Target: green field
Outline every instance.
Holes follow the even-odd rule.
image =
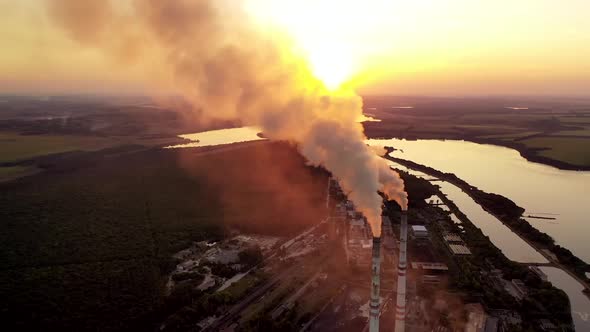
[[[21,135],[13,133],[0,132],[0,151],[3,151],[0,155],[0,162],[9,162],[30,159],[36,157],[50,154],[81,150],[88,151],[97,150],[112,146],[117,142],[115,140],[101,137],[83,136],[65,136],[43,135]]]
[[[540,137],[522,141],[527,147],[536,148],[548,148],[548,150],[539,151],[539,155],[553,159],[567,162],[574,165],[585,166],[590,165],[590,139],[582,138]]]
[[[590,117],[568,117],[564,116],[560,119],[565,123],[569,123],[579,125],[590,125]]]
[[[586,137],[590,140],[590,126],[588,126],[583,129],[575,130],[573,130],[561,131],[555,134],[552,135],[554,136],[582,136]]]
[[[75,151],[95,151],[107,148],[123,145],[133,145],[154,146],[174,144],[183,140],[172,137],[157,138],[153,139],[130,136],[104,137],[92,136],[62,135],[24,135],[8,132],[0,132],[0,163],[20,161],[53,154]]]
[[[20,177],[33,174],[39,171],[37,168],[28,166],[11,166],[9,167],[0,167],[0,182],[11,180]]]
[[[401,104],[414,105],[414,109],[392,110],[388,105],[400,104],[392,98],[365,98],[365,104],[371,108],[371,113],[382,122],[364,122],[365,134],[370,138],[445,139],[456,139],[508,146],[519,150],[530,159],[560,167],[571,169],[590,167],[587,150],[590,137],[590,110],[575,106],[548,104],[521,110],[506,109],[505,105],[518,105],[522,103],[503,102],[496,100],[444,99],[431,101],[411,98]],[[547,148],[547,151],[526,150],[529,148]],[[548,159],[534,159],[535,154]],[[571,139],[559,136],[580,136]],[[539,135],[535,138],[525,139],[530,135]],[[387,106],[380,109],[381,103]]]
[[[511,141],[517,139],[532,135],[539,134],[539,132],[529,131],[525,131],[523,132],[516,133],[510,134],[505,134],[487,135],[481,136],[482,138],[495,139],[507,140]]]

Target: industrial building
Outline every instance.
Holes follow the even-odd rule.
[[[457,255],[470,255],[472,254],[469,248],[462,244],[451,244],[447,243],[447,245],[452,254]]]
[[[397,239],[393,231],[391,221],[388,216],[383,216],[382,219],[382,244],[385,249],[391,252],[392,251],[396,249],[397,249]]]
[[[446,233],[443,235],[443,239],[447,242],[459,242],[459,243],[463,242],[462,238],[457,234],[453,233]]]
[[[428,232],[425,226],[421,225],[412,225],[411,228],[413,237],[417,239],[427,239],[428,237]]]
[[[382,233],[381,240],[382,246],[384,250],[381,255],[381,260],[383,264],[381,270],[384,271],[393,272],[393,270],[397,261],[397,252],[398,247],[397,238],[393,230],[392,224],[390,218],[386,216],[382,216]]]
[[[439,284],[447,275],[449,269],[447,265],[442,263],[436,262],[412,262],[410,265],[417,275],[420,281],[424,284]]]
[[[528,290],[523,281],[519,279],[513,279],[510,281],[505,281],[504,279],[505,286],[504,284],[504,289],[516,299],[520,301],[527,296]]]
[[[472,254],[470,250],[463,241],[459,234],[453,233],[443,233],[443,239],[446,245],[450,252],[454,255],[470,255]]]
[[[370,227],[364,218],[360,219],[355,219],[349,220],[345,238],[345,248],[348,264],[353,266],[362,267],[367,267],[371,264],[372,244],[372,233]]]
[[[548,276],[541,270],[536,266],[530,266],[529,268],[536,274],[544,281],[548,281]]]

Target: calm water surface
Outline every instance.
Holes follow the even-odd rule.
[[[491,241],[503,252],[506,257],[513,261],[527,263],[546,263],[547,261],[544,257],[501,222],[497,218],[486,211],[467,194],[454,185],[447,182],[435,182],[441,187],[441,191],[449,197],[457,206],[486,236],[490,237]]]
[[[167,148],[179,148],[200,147],[220,145],[260,140],[264,139],[258,136],[261,130],[255,127],[242,127],[238,128],[234,128],[210,131],[192,134],[180,135],[179,137],[193,141],[190,143],[171,146]]]
[[[501,250],[506,257],[514,261],[524,263],[546,263],[547,261],[544,257],[512,231],[494,216],[486,211],[467,194],[456,186],[450,183],[442,181],[438,181],[433,183],[440,186],[440,190],[473,222],[485,235],[489,237],[493,244]],[[408,170],[410,174],[427,179],[431,177],[423,173],[412,170]],[[407,168],[394,162],[389,161],[390,166],[400,169],[405,170]],[[452,218],[455,222],[460,221],[452,214]]]
[[[569,249],[586,262],[590,262],[590,172],[566,171],[540,164],[527,161],[515,150],[503,147],[452,140],[422,140],[412,141],[393,139],[389,140],[370,140],[371,145],[392,146],[402,151],[393,151],[392,156],[410,160],[446,172],[454,173],[460,178],[485,191],[500,194],[511,199],[527,210],[525,214],[553,217],[557,220],[528,219],[533,226],[551,236],[560,244]]]
[[[551,267],[540,267],[541,270],[547,275],[550,282],[556,287],[563,290],[567,294],[570,301],[571,309],[576,331],[581,332],[590,331],[590,299],[582,292],[583,286],[565,272],[560,269]]]

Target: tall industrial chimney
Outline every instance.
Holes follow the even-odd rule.
[[[369,332],[379,332],[380,304],[380,257],[381,237],[373,237],[372,258],[372,282],[370,304],[370,313]]]
[[[396,315],[395,332],[405,332],[406,304],[406,280],[407,258],[407,211],[402,211],[400,227],[400,241],[397,286],[397,294]]]

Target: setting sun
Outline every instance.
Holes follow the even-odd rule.
[[[328,89],[336,89],[349,80],[354,73],[354,65],[349,52],[347,50],[340,48],[331,48],[327,46],[310,49],[307,54],[308,61],[314,75],[325,84]]]
[[[254,17],[271,25],[276,26],[285,31],[294,42],[298,51],[307,61],[314,75],[330,89],[336,89],[345,83],[349,83],[360,71],[367,54],[374,48],[366,41],[359,43],[367,35],[363,32],[376,30],[380,22],[379,15],[386,3],[381,1],[372,1],[372,6],[362,7],[355,3],[330,0],[316,1],[304,0],[295,2],[287,1],[249,0],[249,7]],[[369,9],[373,12],[371,13],[359,14],[359,10],[364,11]],[[338,8],[336,13],[333,8]]]

